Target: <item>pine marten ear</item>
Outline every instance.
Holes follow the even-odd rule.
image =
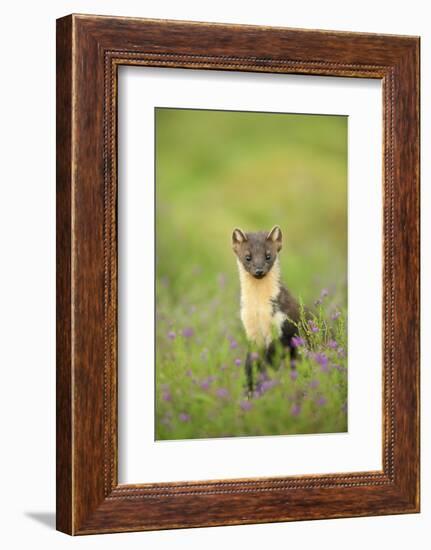
[[[237,228],[236,227],[233,231],[232,236],[232,243],[233,245],[240,244],[248,240],[245,234],[241,229]]]
[[[277,250],[279,251],[282,247],[282,233],[280,227],[277,225],[272,228],[267,237],[267,240],[272,242],[276,244],[277,246]]]

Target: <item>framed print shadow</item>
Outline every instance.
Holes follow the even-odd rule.
[[[57,529],[71,535],[419,512],[419,37],[78,15],[71,15],[57,20]]]

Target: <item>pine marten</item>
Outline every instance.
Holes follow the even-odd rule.
[[[250,347],[246,357],[245,368],[247,383],[247,387],[249,394],[253,392],[253,363],[257,364],[259,371],[264,372],[267,364],[272,364],[278,348],[290,354],[291,364],[293,369],[296,349],[292,343],[292,338],[298,334],[297,324],[300,318],[300,308],[298,303],[285,286],[281,284],[280,274],[279,253],[282,247],[282,233],[279,226],[275,226],[268,232],[258,232],[246,233],[238,228],[234,229],[232,235],[232,246],[237,258],[241,290],[241,318]],[[256,355],[256,351],[251,352],[250,349],[258,350],[262,353]]]

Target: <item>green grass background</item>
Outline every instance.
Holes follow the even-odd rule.
[[[308,305],[312,305],[324,287],[330,290],[321,319],[336,307],[345,313],[347,304],[347,117],[333,116],[166,109],[156,109],[156,345],[156,438],[208,437],[343,430],[347,419],[327,406],[316,421],[316,414],[289,415],[293,389],[279,381],[272,400],[269,395],[254,401],[238,424],[238,406],[243,398],[243,374],[240,368],[232,371],[231,363],[245,354],[246,344],[239,316],[239,285],[236,262],[231,248],[231,230],[237,226],[247,231],[268,230],[277,223],[283,229],[284,243],[280,259],[283,280],[294,294]],[[228,390],[229,398],[217,398],[217,387]],[[200,389],[207,377],[215,377],[208,388]],[[182,337],[185,327],[193,330],[193,337]],[[339,407],[346,396],[338,395],[334,407]],[[233,337],[239,348],[230,349],[229,342]],[[330,337],[325,333],[316,348]],[[286,414],[280,411],[287,399]],[[276,393],[284,386],[282,396]]]

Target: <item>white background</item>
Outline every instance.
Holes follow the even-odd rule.
[[[382,88],[379,80],[234,73],[135,67],[121,67],[119,74],[119,399],[119,482],[128,483],[262,477],[319,473],[382,470],[381,399],[381,363],[382,195],[381,181],[382,169]],[[349,244],[348,248],[349,360],[348,433],[266,437],[220,438],[180,441],[154,441],[154,392],[144,392],[145,388],[154,388],[154,272],[147,259],[153,257],[154,211],[154,170],[153,155],[155,106],[256,111],[265,111],[348,115],[348,204]],[[368,326],[367,351],[373,361],[363,361],[364,341],[362,326]],[[147,235],[146,246],[142,246],[142,235]],[[364,226],[363,211],[367,211],[367,222]],[[367,395],[367,407],[363,406],[363,396]]]
[[[429,526],[431,521],[430,434],[431,405],[430,388],[431,339],[424,337],[422,349],[422,378],[423,396],[422,419],[422,515],[333,520],[327,521],[96,536],[73,539],[54,531],[55,381],[54,278],[55,222],[55,18],[71,12],[94,13],[345,30],[413,34],[422,35],[422,151],[431,151],[431,115],[427,98],[431,97],[431,33],[426,1],[412,0],[408,3],[385,0],[380,2],[365,0],[361,2],[327,1],[279,2],[268,0],[263,4],[246,1],[207,3],[185,0],[178,2],[164,0],[141,2],[131,0],[24,2],[17,0],[2,7],[2,78],[0,109],[0,126],[2,134],[2,159],[0,215],[2,256],[0,293],[2,354],[1,415],[1,543],[6,548],[28,548],[61,549],[66,547],[93,548],[202,548],[283,546],[301,548],[362,549],[366,547],[412,548],[420,549],[429,547]],[[422,172],[422,237],[423,249],[422,274],[423,334],[431,332],[431,257],[431,212],[430,165],[424,153]]]

